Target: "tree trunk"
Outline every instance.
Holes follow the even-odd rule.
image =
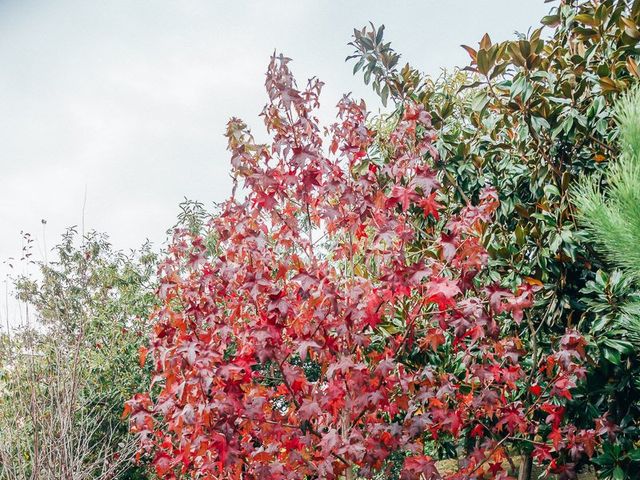
[[[531,455],[523,455],[521,461],[519,469],[518,480],[530,480],[532,471],[532,459]]]
[[[345,409],[341,416],[342,437],[345,442],[348,440],[348,434],[350,426],[347,410]],[[354,475],[353,470],[351,465],[348,465],[345,471],[345,480],[354,480]]]

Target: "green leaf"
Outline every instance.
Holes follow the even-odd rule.
[[[539,132],[543,130],[548,130],[550,129],[550,125],[548,121],[544,118],[536,116],[532,116],[531,119],[532,126],[536,132]]]
[[[515,232],[516,241],[517,245],[521,246],[524,245],[525,241],[525,234],[524,230],[521,225],[517,225]]]
[[[625,480],[625,478],[626,476],[624,471],[620,466],[616,466],[616,467],[613,472],[613,478],[616,480]]]
[[[546,184],[543,189],[545,193],[546,196],[550,198],[554,197],[558,197],[560,196],[560,192],[558,188],[555,185],[551,184]]]
[[[556,14],[557,15],[548,15],[544,17],[541,19],[541,23],[546,26],[553,27],[555,27],[560,24],[560,16]]]
[[[485,50],[479,50],[477,54],[477,61],[476,59],[478,70],[482,75],[487,75],[493,64],[488,52]]]
[[[490,100],[486,92],[481,90],[474,97],[472,101],[472,105],[471,106],[473,111],[477,112],[481,112],[486,107]]]
[[[615,365],[620,365],[621,363],[621,356],[619,352],[615,350],[606,347],[602,349],[602,351],[603,355],[606,360]]]
[[[588,14],[579,14],[575,16],[575,20],[590,26],[597,27],[598,23],[595,18]]]
[[[627,455],[630,460],[640,462],[640,449],[637,449],[630,451]]]
[[[592,462],[602,467],[606,467],[612,465],[615,461],[613,457],[609,452],[606,452],[596,457],[592,458]]]
[[[377,32],[376,37],[376,44],[378,44],[378,45],[382,42],[385,25],[381,25]]]
[[[371,73],[372,75],[372,71],[371,69],[367,69],[364,74],[364,81],[366,85],[368,85],[370,81]]]
[[[632,344],[626,340],[609,338],[603,341],[603,344],[610,348],[620,352],[620,354],[628,354],[632,353],[634,349]]]
[[[354,66],[353,69],[353,74],[355,75],[362,67],[364,65],[365,59],[363,56]]]
[[[387,105],[387,103],[390,91],[388,85],[385,85],[382,90],[381,93],[381,99],[384,107],[385,106]]]

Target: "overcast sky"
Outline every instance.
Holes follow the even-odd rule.
[[[0,223],[0,261],[19,254],[22,230],[31,232],[36,238],[36,255],[44,249],[41,219],[46,219],[46,243],[51,246],[66,226],[81,224],[84,205],[84,226],[108,233],[117,248],[134,248],[148,238],[157,244],[164,240],[164,231],[174,223],[180,201],[185,197],[209,203],[223,200],[230,191],[228,160],[223,133],[227,118],[237,115],[261,132],[258,115],[265,100],[263,81],[269,55],[275,50],[293,58],[292,70],[300,82],[313,75],[325,81],[323,115],[328,118],[341,94],[352,91],[355,96],[374,100],[367,87],[351,75],[351,66],[344,62],[352,29],[370,22],[386,25],[386,36],[407,61],[433,75],[442,69],[467,64],[468,56],[458,45],[476,43],[486,31],[496,40],[504,40],[537,24],[550,7],[541,0],[363,0],[359,1],[301,0],[277,1],[153,0],[0,0]]]

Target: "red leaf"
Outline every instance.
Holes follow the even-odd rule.
[[[535,396],[540,396],[542,392],[542,387],[539,385],[533,385],[529,387],[529,391]]]
[[[427,283],[427,291],[426,296],[428,301],[436,303],[441,310],[445,309],[456,304],[454,298],[461,293],[461,292],[457,284],[457,281],[443,277],[437,277]]]

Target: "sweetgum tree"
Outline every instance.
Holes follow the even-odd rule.
[[[158,475],[164,478],[249,479],[372,478],[400,466],[401,478],[510,478],[516,468],[512,456],[524,442],[532,448],[536,460],[568,478],[583,459],[593,453],[598,438],[595,431],[567,425],[563,413],[572,389],[584,375],[585,341],[571,329],[556,339],[552,353],[542,356],[520,340],[515,327],[527,316],[536,286],[525,282],[512,289],[503,288],[482,276],[488,256],[481,241],[499,205],[496,189],[489,185],[460,209],[449,202],[448,190],[433,166],[439,159],[431,117],[420,104],[406,100],[395,123],[383,133],[371,128],[365,104],[346,96],[339,102],[336,124],[322,130],[315,116],[322,83],[315,79],[298,89],[284,56],[273,56],[266,75],[268,102],[262,114],[271,139],[269,144],[257,144],[242,120],[231,119],[227,132],[233,174],[243,193],[227,200],[205,234],[179,228],[160,270],[159,302],[150,346],[140,356],[153,362],[154,374],[149,393],[140,393],[125,405],[133,430],[141,436],[141,453],[150,455]],[[442,473],[424,448],[433,441],[445,441],[457,448],[458,466],[455,472]]]

